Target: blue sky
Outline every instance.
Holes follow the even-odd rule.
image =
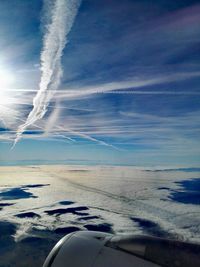
[[[200,93],[199,89],[200,79],[200,1],[178,1],[160,0],[154,1],[136,0],[60,0],[52,1],[0,0],[0,163],[26,160],[67,161],[107,164],[150,165],[198,165],[200,158]],[[17,144],[10,150],[15,140]]]

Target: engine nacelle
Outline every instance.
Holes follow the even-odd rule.
[[[68,235],[61,239],[52,250],[44,263],[43,267],[135,267],[156,267],[160,266],[179,267],[200,267],[200,245],[165,239],[145,236],[117,236],[105,233],[89,231],[79,231]]]

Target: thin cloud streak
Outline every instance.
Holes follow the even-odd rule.
[[[187,95],[199,95],[199,92],[188,92],[166,91],[149,91],[137,90],[137,88],[141,88],[156,85],[186,80],[191,78],[200,77],[200,71],[194,71],[196,72],[179,73],[168,75],[157,77],[153,77],[148,79],[142,78],[133,80],[125,81],[114,82],[102,84],[91,86],[80,87],[72,89],[62,90],[54,97],[57,99],[72,98],[76,98],[93,94],[110,93],[115,93],[117,94],[122,93],[132,94],[130,93],[141,94],[175,94],[179,95],[183,94]],[[133,90],[135,91],[124,91],[127,89]]]
[[[68,129],[60,126],[56,128],[60,129],[58,130],[66,131],[76,136],[82,137],[83,138],[97,143],[104,146],[110,147],[118,151],[121,151],[121,149],[120,149],[115,146],[111,144],[109,144],[101,140],[99,140],[90,136],[79,131],[78,132],[71,129]]]
[[[56,95],[54,95],[55,91],[48,87],[48,92],[52,95],[51,99],[46,98],[47,91],[40,92],[41,99],[40,100],[40,104],[45,107],[49,107],[49,101],[51,100],[55,101],[64,100],[70,100],[78,99],[84,97],[89,97],[95,94],[117,94],[156,95],[192,95],[190,96],[200,95],[200,91],[181,91],[169,90],[165,91],[161,90],[144,90],[145,87],[161,84],[165,84],[173,82],[180,82],[187,79],[196,78],[200,77],[200,71],[193,71],[195,72],[180,73],[165,75],[159,77],[158,75],[148,78],[141,78],[132,80],[124,81],[114,81],[109,83],[95,84],[92,86],[78,86],[77,88],[73,88],[69,86],[67,89],[62,89],[56,90]],[[30,89],[21,88],[17,89],[9,89],[6,91],[12,92],[12,98],[8,99],[11,104],[24,105],[32,105],[32,93],[36,92],[38,91],[34,89]],[[20,95],[16,94],[20,92]],[[21,93],[26,93],[24,95]]]
[[[141,77],[136,79],[124,81],[115,81],[103,84],[88,86],[83,87],[79,86],[76,88],[72,88],[62,89],[57,92],[59,93],[69,93],[80,94],[78,93],[87,94],[97,92],[101,90],[103,91],[107,91],[123,89],[140,88],[141,88],[154,85],[164,84],[174,82],[182,81],[193,78],[197,78],[200,77],[200,71],[190,71],[186,72],[179,72],[171,74],[162,75],[156,74],[153,76],[148,78],[144,77]],[[38,91],[36,89],[28,88],[9,88],[5,90],[7,91],[11,91],[12,93],[17,92],[22,92],[33,93]],[[62,98],[62,95],[57,96]],[[51,91],[51,88],[49,88],[49,91]]]
[[[72,0],[56,0],[53,6],[53,10],[48,10],[49,14],[51,17],[51,22],[47,25],[43,43],[43,50],[41,54],[41,77],[39,89],[33,101],[33,109],[29,114],[27,119],[25,123],[21,125],[18,129],[15,141],[13,147],[18,142],[22,134],[26,129],[29,126],[44,116],[47,110],[48,103],[49,103],[57,89],[60,84],[62,74],[61,57],[62,59],[63,50],[67,42],[67,36],[71,29],[78,11],[81,1],[79,0],[74,1]],[[52,0],[48,2],[52,7]]]

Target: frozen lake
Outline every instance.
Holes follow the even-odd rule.
[[[52,247],[63,235],[80,229],[85,230],[93,230],[117,233],[145,234],[191,241],[200,242],[200,168],[160,169],[145,169],[133,167],[83,166],[54,166],[0,167],[0,210],[1,214],[0,225],[0,266],[30,266],[41,266],[45,258]]]

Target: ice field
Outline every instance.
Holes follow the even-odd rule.
[[[196,242],[200,242],[200,168],[160,169],[145,169],[133,167],[85,166],[63,166],[54,166],[0,167],[0,240],[1,244],[0,255],[0,266],[28,266],[40,266],[53,245],[65,234],[78,230],[95,230],[122,234],[127,233],[152,235]]]

